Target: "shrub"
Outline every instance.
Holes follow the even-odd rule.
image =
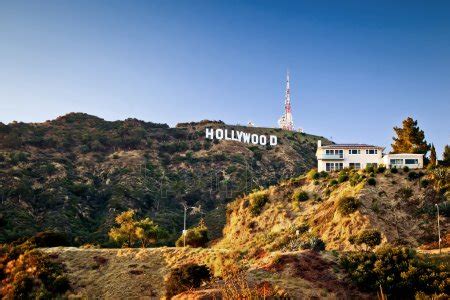
[[[337,183],[339,182],[335,179],[334,179],[330,181],[329,185],[332,186],[339,184]]]
[[[367,164],[365,170],[367,173],[372,173],[376,170],[374,170],[374,166],[370,164]]]
[[[317,169],[311,169],[307,174],[307,178],[311,180],[316,180],[320,178],[320,175],[317,171]]]
[[[410,170],[408,166],[404,166],[403,169],[403,171],[406,172],[404,173],[409,172],[409,170]]]
[[[321,251],[325,250],[325,244],[322,239],[321,239],[317,237],[312,237],[309,242],[311,246],[311,249],[318,252]]]
[[[267,203],[268,199],[268,191],[264,190],[260,191],[258,191],[253,193],[249,195],[250,201],[250,211],[254,217],[261,213],[264,206]]]
[[[176,242],[176,246],[179,247],[183,247],[184,245],[184,239],[186,242],[186,246],[195,247],[206,247],[209,241],[207,228],[204,226],[199,225],[199,226],[189,229],[185,232],[185,236],[183,235],[182,234]]]
[[[345,174],[340,174],[338,178],[338,183],[342,183],[348,180],[349,180],[349,176],[348,175],[344,173]]]
[[[408,179],[412,181],[416,179],[420,178],[420,175],[417,173],[413,171],[412,171],[408,173]]]
[[[374,186],[376,185],[376,179],[372,177],[370,177],[367,181],[368,184]]]
[[[310,198],[309,197],[307,192],[300,189],[298,189],[294,191],[292,198],[295,201],[299,201],[301,202],[306,201]]]
[[[426,188],[429,184],[429,180],[425,179],[423,179],[420,181],[420,185],[422,188]]]
[[[391,173],[393,174],[397,174],[398,173],[398,169],[395,167],[394,167],[390,169]]]
[[[349,181],[351,186],[355,186],[363,180],[362,176],[358,173],[353,173],[350,178]]]
[[[351,280],[363,290],[373,292],[378,291],[381,286],[386,294],[394,299],[414,299],[415,293],[420,291],[429,294],[450,293],[450,287],[446,282],[448,275],[443,265],[438,266],[434,265],[429,260],[425,260],[417,256],[415,252],[411,249],[399,247],[383,246],[374,253],[370,252],[353,252],[342,255],[340,259],[341,266],[348,272]]]
[[[65,233],[55,232],[50,231],[47,231],[43,232],[39,232],[33,237],[28,240],[37,247],[51,247],[66,246],[70,246],[71,244],[69,240],[69,239]]]
[[[169,275],[166,281],[166,299],[170,299],[174,296],[184,291],[200,287],[203,282],[208,282],[211,278],[211,274],[210,270],[207,266],[190,263],[191,264],[186,264],[172,270]]]
[[[349,238],[349,242],[356,245],[360,245],[364,244],[369,248],[373,248],[381,243],[381,234],[379,231],[375,230],[364,230],[357,236],[353,236]]]
[[[17,257],[12,259],[7,262],[3,260],[1,263],[9,266],[3,270],[2,278],[3,276],[2,285],[0,288],[0,292],[4,299],[42,299],[40,298],[51,299],[60,298],[70,287],[68,279],[63,273],[64,269],[62,264],[51,261],[49,256],[46,254],[34,249],[35,250],[27,250]]]
[[[380,165],[379,167],[378,165],[377,172],[378,173],[380,174],[385,172],[386,171],[386,167],[384,165]]]
[[[329,174],[325,171],[321,171],[320,173],[320,177],[324,178],[328,178]]]
[[[344,197],[340,198],[337,204],[338,211],[343,215],[348,215],[356,211],[360,205],[360,201],[353,197]]]

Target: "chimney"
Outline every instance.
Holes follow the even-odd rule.
[[[318,148],[320,148],[322,146],[321,141],[322,140],[318,140],[317,143]]]

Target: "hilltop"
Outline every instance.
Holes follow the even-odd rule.
[[[115,217],[119,212],[129,209],[136,209],[139,215],[149,216],[170,232],[169,243],[177,237],[182,227],[182,208],[179,202],[185,202],[191,206],[201,206],[212,238],[220,236],[225,220],[225,205],[231,200],[260,186],[266,187],[283,179],[301,174],[315,165],[315,151],[318,138],[327,143],[331,143],[322,137],[270,128],[261,128],[227,125],[220,121],[208,121],[181,123],[175,127],[132,119],[111,122],[83,113],[72,113],[41,123],[28,123],[14,122],[7,125],[0,123],[0,197],[1,201],[0,226],[0,242],[11,241],[20,237],[29,237],[37,232],[50,229],[67,233],[76,244],[91,242],[107,244],[107,233]],[[275,147],[251,145],[233,141],[213,141],[204,139],[206,127],[240,130],[252,133],[277,135],[279,144]],[[195,224],[200,216],[189,216],[188,223]]]

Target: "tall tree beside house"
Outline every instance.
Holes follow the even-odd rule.
[[[450,146],[448,145],[446,145],[444,150],[443,157],[443,162],[445,166],[450,166]]]
[[[434,144],[431,145],[430,154],[430,165],[433,166],[437,165],[437,158],[436,151],[434,145]]]
[[[392,146],[393,151],[390,153],[411,153],[426,154],[430,148],[425,139],[424,131],[419,128],[416,120],[413,120],[410,116],[402,122],[402,128],[394,127],[394,130],[397,136],[398,137],[393,137],[394,142]]]

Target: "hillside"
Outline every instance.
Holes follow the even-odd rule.
[[[435,204],[439,204],[441,211],[441,235],[445,238],[449,233],[450,226],[448,222],[449,210],[448,171],[438,175],[444,177],[438,180],[433,173],[411,172],[404,172],[400,170],[395,174],[388,170],[382,173],[374,173],[350,170],[339,173],[323,174],[311,173],[253,193],[245,196],[228,205],[227,216],[227,223],[224,230],[224,238],[214,247],[227,248],[239,247],[243,251],[253,256],[277,250],[296,250],[310,247],[311,241],[318,238],[324,241],[327,250],[357,250],[356,246],[350,243],[349,238],[358,235],[365,230],[375,230],[381,233],[381,244],[404,245],[414,248],[437,240],[436,215]]]
[[[140,216],[149,216],[171,233],[169,240],[173,241],[179,234],[182,227],[182,208],[179,202],[185,202],[191,206],[201,205],[212,238],[219,236],[225,222],[225,205],[234,198],[250,191],[256,187],[273,184],[284,178],[297,176],[315,165],[315,152],[318,136],[267,128],[258,128],[226,125],[219,121],[207,121],[178,124],[174,129],[168,126],[131,119],[111,122],[82,113],[73,113],[42,123],[22,123],[0,124],[0,242],[10,241],[23,236],[32,236],[35,232],[51,229],[65,232],[78,244],[89,242],[107,243],[107,233],[115,216],[126,209],[136,209]],[[212,141],[204,139],[206,127],[235,129],[253,133],[278,135],[278,146],[256,146],[233,141]],[[196,224],[200,215],[188,217],[188,224]]]
[[[355,288],[335,262],[336,258],[328,254],[321,254],[311,251],[281,254],[275,253],[254,264],[250,264],[243,257],[232,251],[215,249],[169,248],[137,249],[90,249],[68,248],[55,248],[43,249],[53,260],[64,263],[71,286],[70,297],[80,297],[118,299],[161,299],[165,293],[165,281],[170,271],[178,266],[188,263],[196,263],[208,266],[218,281],[198,291],[189,291],[171,299],[206,299],[204,298],[195,298],[212,291],[213,295],[225,288],[222,284],[220,278],[231,272],[236,266],[245,265],[246,272],[245,279],[251,287],[263,284],[271,287],[278,296],[287,295],[296,299],[312,299],[317,298],[326,299],[369,298]]]

